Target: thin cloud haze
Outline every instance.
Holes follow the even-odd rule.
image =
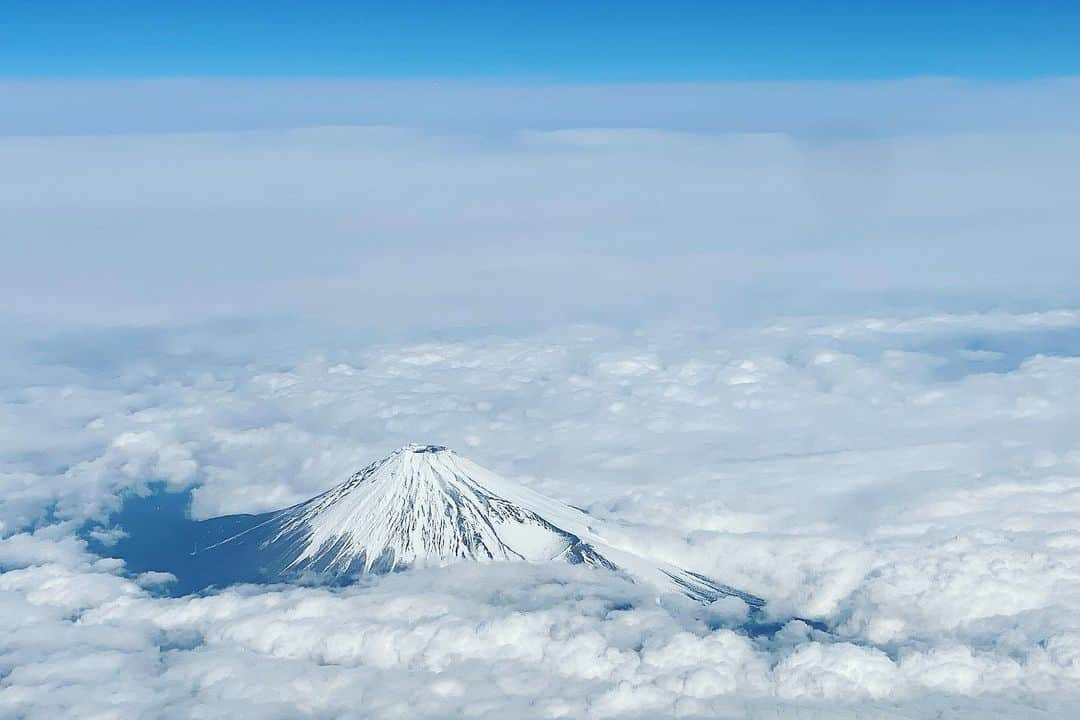
[[[331,126],[386,126],[461,133],[499,133],[525,129],[544,130],[628,127],[716,133],[781,133],[810,138],[850,138],[978,132],[1076,132],[1080,127],[1080,82],[1075,77],[1019,81],[975,81],[956,78],[923,78],[883,81],[580,84],[506,81],[192,78],[133,80],[76,80],[0,79],[0,133],[7,135],[65,135],[200,132],[284,129]]]
[[[761,321],[781,314],[834,313],[854,304],[868,311],[1050,309],[1078,302],[1070,269],[1080,261],[1073,237],[1080,147],[1075,135],[1058,133],[962,134],[850,139],[803,139],[781,134],[714,134],[622,129],[520,131],[504,137],[390,128],[339,128],[235,133],[2,138],[0,180],[8,261],[0,273],[9,294],[9,314],[36,322],[83,319],[94,324],[289,316],[383,331],[397,327],[479,329],[584,321],[638,322],[669,314]]]

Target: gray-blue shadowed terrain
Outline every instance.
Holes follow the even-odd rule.
[[[111,520],[128,534],[109,546],[89,534],[85,535],[92,551],[102,555],[122,558],[131,573],[156,571],[173,573],[178,580],[161,586],[162,591],[173,596],[181,596],[240,583],[260,583],[268,580],[255,543],[227,543],[211,556],[200,551],[245,531],[255,528],[270,518],[274,513],[255,515],[233,515],[202,521],[195,521],[190,518],[191,491],[173,493],[156,486],[149,495],[142,496],[131,494],[126,496],[121,509]]]

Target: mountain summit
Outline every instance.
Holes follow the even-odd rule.
[[[287,539],[297,539],[299,550],[289,567],[316,567],[341,573],[390,571],[403,567],[460,560],[493,561],[521,560],[544,561],[559,559],[605,566],[610,565],[564,525],[576,525],[566,513],[582,514],[512,484],[442,446],[410,444],[358,472],[336,488],[308,502],[282,512],[276,519],[279,528],[271,544]]]
[[[313,574],[344,578],[364,573],[383,573],[410,567],[466,561],[487,562],[522,561],[582,564],[624,573],[634,580],[655,586],[660,592],[678,592],[705,603],[731,595],[756,608],[764,604],[759,598],[692,572],[615,547],[606,538],[604,524],[582,511],[513,483],[442,446],[410,444],[371,464],[328,491],[294,507],[261,515],[228,516],[201,522],[190,561],[219,568],[235,564],[256,571],[265,580],[282,580]]]

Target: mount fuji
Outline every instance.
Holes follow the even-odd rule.
[[[623,573],[634,581],[652,586],[660,593],[680,593],[705,604],[724,597],[738,597],[754,609],[765,605],[762,599],[704,576],[614,546],[609,540],[606,525],[584,512],[509,481],[442,446],[410,444],[360,470],[339,485],[307,501],[279,511],[256,515],[231,515],[198,522],[184,540],[191,543],[191,551],[175,556],[177,567],[155,567],[176,573],[183,582],[185,573],[212,579],[208,584],[324,578],[346,580],[359,575],[464,561],[485,562],[567,562]]]

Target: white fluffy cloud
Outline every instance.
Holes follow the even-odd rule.
[[[118,362],[111,377],[80,365],[80,353],[34,365],[38,383],[6,389],[3,412],[11,432],[3,473],[0,616],[9,629],[0,648],[0,706],[17,716],[226,717],[254,704],[268,717],[584,716],[833,717],[939,712],[955,717],[1070,715],[1080,698],[1080,535],[1080,453],[1075,446],[1080,366],[1075,356],[1031,353],[1032,344],[1064,348],[1075,336],[1076,312],[772,323],[762,329],[625,331],[582,326],[527,335],[341,348],[274,366],[162,351]],[[653,603],[646,590],[602,573],[540,566],[456,567],[407,573],[349,589],[238,587],[200,598],[160,598],[161,575],[127,576],[121,562],[89,555],[72,531],[86,519],[104,520],[121,492],[163,480],[170,489],[194,488],[195,515],[272,509],[311,495],[399,443],[439,441],[544,491],[624,522],[624,542],[767,597],[771,615],[788,626],[771,637],[739,633],[736,609]],[[814,630],[791,615],[824,622],[831,632]],[[124,531],[105,522],[96,532],[106,539]]]

